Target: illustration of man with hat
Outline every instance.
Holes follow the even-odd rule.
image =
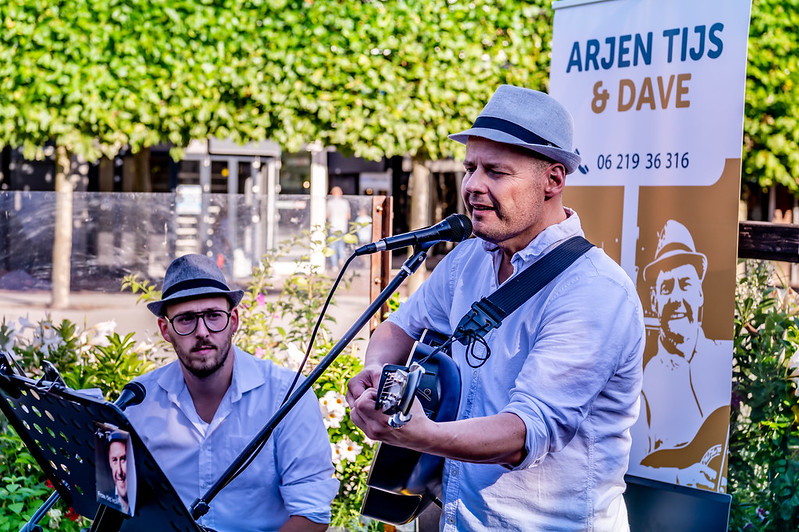
[[[658,320],[657,351],[644,367],[643,396],[647,430],[647,454],[640,461],[648,476],[669,482],[719,491],[724,489],[726,482],[724,475],[730,400],[732,346],[730,341],[717,341],[706,338],[702,325],[704,298],[703,285],[708,265],[707,257],[696,250],[692,236],[684,225],[674,220],[668,220],[660,231],[654,260],[643,269],[643,280],[649,284],[651,308]]]
[[[350,380],[347,397],[353,421],[372,439],[446,458],[443,475],[441,528],[448,532],[475,530],[625,530],[629,528],[623,494],[631,442],[630,431],[639,411],[644,330],[642,309],[635,287],[624,271],[599,248],[593,247],[485,335],[483,345],[452,344],[453,358],[459,367],[462,381],[457,420],[437,423],[426,416],[417,400],[412,407],[410,421],[399,429],[390,427],[384,414],[373,406],[383,364],[404,364],[413,343],[425,329],[451,333],[473,304],[541,259],[561,243],[583,233],[577,212],[563,205],[562,194],[566,178],[581,162],[574,148],[572,115],[557,101],[543,92],[502,84],[469,129],[449,137],[466,145],[462,197],[477,237],[460,243],[438,264],[428,279],[375,330],[366,352],[365,369]]]
[[[231,289],[213,258],[192,254],[176,258],[167,269],[163,283],[161,300],[149,303],[147,308],[157,316],[161,336],[173,346],[177,360],[138,378],[148,391],[143,402],[126,410],[126,414],[187,507],[209,489],[280,407],[294,376],[292,371],[255,357],[232,345],[232,338],[239,325],[238,306],[244,291]],[[209,512],[199,521],[219,532],[249,530],[326,530],[330,519],[330,505],[339,487],[334,477],[329,441],[316,398],[309,391],[279,424],[264,448],[238,477],[213,499]]]

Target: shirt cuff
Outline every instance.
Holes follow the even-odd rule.
[[[329,523],[331,518],[331,502],[338,492],[339,482],[334,478],[329,479],[302,483],[286,486],[281,486],[280,491],[285,503],[285,507],[289,515],[303,516],[316,523]]]

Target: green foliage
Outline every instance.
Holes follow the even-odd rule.
[[[19,364],[28,376],[39,376],[45,360],[59,371],[66,385],[76,389],[98,388],[110,400],[118,395],[124,385],[137,375],[154,367],[155,347],[148,344],[135,345],[131,333],[123,338],[113,331],[115,324],[108,321],[83,330],[67,319],[56,325],[48,316],[35,324],[26,318],[20,319],[18,324],[4,321],[0,326],[0,344],[14,353]],[[45,477],[15,431],[4,422],[0,434],[0,476],[3,486],[0,490],[0,531],[18,531],[53,490],[45,485]],[[48,512],[48,516],[42,524],[53,530],[77,531],[87,524],[87,520],[78,516],[72,509],[60,510],[58,505]]]
[[[447,134],[468,127],[497,84],[510,83],[547,90],[553,15],[550,0],[489,0],[409,0],[393,2],[284,0],[275,1],[223,0],[205,3],[194,0],[70,0],[58,3],[35,0],[5,0],[0,9],[0,145],[23,146],[28,156],[39,156],[50,141],[90,160],[115,153],[126,144],[134,151],[165,141],[184,148],[190,140],[215,136],[243,143],[271,139],[291,152],[314,140],[372,160],[399,154],[434,159],[462,155],[460,146],[445,139]],[[794,30],[799,23],[799,0],[754,0],[750,27],[745,110],[743,179],[764,188],[780,183],[799,195],[799,112],[795,95],[799,76],[799,38]]]
[[[440,159],[452,154],[453,145],[445,134],[468,126],[496,86],[504,82],[546,88],[552,13],[549,1],[477,0],[468,3],[439,0],[389,2],[285,0],[276,1],[222,0],[210,3],[193,0],[72,0],[56,3],[33,0],[8,0],[0,4],[0,144],[25,147],[28,156],[43,154],[41,148],[51,141],[91,160],[129,144],[133,151],[164,141],[185,148],[190,140],[214,136],[244,142],[272,139],[293,152],[314,139],[373,160],[402,153]]]
[[[302,14],[295,19],[284,18],[284,26],[270,43],[270,56],[285,62],[285,74],[279,85],[285,113],[295,131],[277,132],[276,140],[290,149],[297,146],[292,138],[313,139],[365,158],[408,154],[421,158],[437,159],[451,156],[456,145],[446,139],[446,134],[469,126],[498,84],[515,83],[541,89],[547,85],[552,13],[549,2],[492,1],[454,2],[443,0],[388,2],[356,2],[302,2]]]
[[[309,232],[305,231],[296,237],[282,242],[278,247],[263,257],[260,264],[253,269],[251,281],[240,304],[240,327],[234,339],[235,343],[247,351],[262,356],[266,355],[286,363],[286,357],[276,357],[275,352],[287,349],[305,352],[317,320],[321,313],[326,297],[333,285],[333,280],[323,272],[323,268],[311,264],[308,254],[301,255],[296,259],[294,272],[280,281],[278,287],[274,280],[274,263],[281,257],[296,249],[324,249],[324,242],[315,241]],[[335,323],[335,318],[327,312],[320,326],[317,340],[323,344],[330,341],[329,324]]]
[[[89,360],[89,364],[82,363],[77,365],[69,372],[64,375],[66,384],[74,389],[97,388],[107,391],[118,391],[134,377],[155,368],[155,363],[146,358],[146,354],[136,350],[132,332],[128,334],[123,338],[116,333],[107,336],[108,345],[96,345],[94,352],[94,360]]]
[[[252,276],[239,307],[240,325],[234,339],[235,344],[257,356],[269,358],[293,370],[298,367],[304,356],[333,281],[317,267],[310,265],[307,256],[298,257],[295,271],[277,283],[274,278],[273,263],[293,249],[317,249],[323,243],[310,241],[311,235],[307,231],[296,238],[284,241],[279,248],[265,256],[257,267],[253,269]],[[371,463],[374,453],[373,444],[350,420],[345,399],[347,381],[363,368],[354,345],[349,345],[319,378],[314,386],[328,431],[336,474],[340,484],[339,494],[332,504],[332,526],[341,526],[354,530],[379,530],[383,526],[377,523],[362,523],[360,519],[360,504],[366,489],[364,472]],[[329,326],[335,318],[327,311],[320,325],[303,372],[307,376],[335,346]]]
[[[797,397],[799,330],[799,298],[789,289],[772,288],[767,284],[773,274],[762,263],[746,262],[747,275],[739,281],[736,301],[735,362],[733,370],[733,405],[731,417],[729,491],[732,495],[731,530],[796,530],[799,526],[799,493],[795,490],[799,479],[799,401]]]
[[[799,85],[799,38],[795,29],[799,23],[799,0],[754,0],[750,26],[745,105],[743,179],[764,189],[780,184],[788,187],[795,195],[799,195],[799,183],[795,176],[799,175],[799,100],[796,96]]]
[[[17,531],[32,515],[39,506],[30,502],[38,500],[43,501],[49,494],[50,490],[45,486],[43,476],[40,472],[35,461],[14,431],[4,424],[0,433],[0,477],[0,532]]]

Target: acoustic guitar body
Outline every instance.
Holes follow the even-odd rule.
[[[391,524],[405,524],[417,517],[424,509],[440,495],[444,458],[383,443],[379,443],[367,481],[367,490],[362,504],[361,515]],[[425,371],[416,388],[415,393],[428,417],[439,422],[456,420],[460,398],[461,380],[457,366],[447,352],[440,351],[425,359],[441,341],[439,334],[432,339],[428,331],[414,347],[409,361],[421,363]],[[422,341],[430,342],[434,345],[428,345]]]

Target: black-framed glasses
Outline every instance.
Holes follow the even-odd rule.
[[[190,312],[179,314],[171,318],[165,316],[165,318],[172,326],[175,332],[179,335],[184,336],[192,334],[196,329],[201,317],[208,331],[215,333],[223,331],[228,325],[231,313],[221,310],[212,309],[200,312]]]

